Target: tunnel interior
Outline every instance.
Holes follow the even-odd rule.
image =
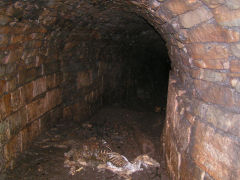
[[[156,30],[142,17],[131,11],[130,6],[128,9],[121,7],[118,3],[102,2],[98,2],[84,4],[79,10],[82,14],[77,18],[73,20],[60,20],[60,23],[56,22],[61,26],[61,35],[57,38],[61,41],[63,52],[68,44],[71,48],[65,53],[63,63],[67,59],[67,66],[63,65],[63,73],[66,69],[67,72],[79,71],[79,69],[73,70],[73,68],[81,67],[81,58],[79,61],[79,56],[85,58],[81,51],[83,41],[86,41],[86,55],[88,60],[96,64],[97,71],[109,71],[109,75],[113,75],[112,79],[104,76],[108,72],[103,72],[103,86],[106,86],[102,97],[103,104],[125,103],[130,104],[129,99],[149,101],[141,104],[148,104],[152,106],[166,106],[166,99],[168,79],[168,75],[170,67],[170,62],[167,49],[164,41]],[[102,75],[96,75],[94,71],[92,75],[93,81]],[[71,101],[68,96],[63,102]],[[70,92],[66,91],[69,93],[77,93],[76,89]],[[62,29],[69,26],[69,29],[63,30]],[[73,95],[72,99],[77,99]],[[64,87],[68,88],[67,83]],[[81,9],[87,9],[86,12]]]
[[[0,3],[0,179],[20,179],[24,177],[31,179],[60,179],[76,179],[80,178],[95,179],[133,178],[138,179],[202,179],[206,180],[219,179],[239,179],[240,175],[239,151],[240,143],[240,115],[240,20],[240,4],[238,0],[128,0],[124,1],[116,0],[53,0],[31,1],[3,0]],[[95,159],[106,163],[100,166],[99,172],[88,166],[81,167],[82,163],[80,155],[93,145],[102,145],[106,151],[97,151],[107,155],[94,155]],[[129,167],[138,168],[138,172],[130,174],[113,173],[108,163],[113,161],[107,154],[113,154],[125,162],[129,159]],[[155,167],[140,169],[139,164],[148,163]],[[83,144],[87,138],[88,146]]]
[[[1,178],[17,179],[23,176],[30,178],[57,178],[61,176],[69,179],[66,167],[65,175],[54,172],[51,167],[52,159],[54,159],[53,151],[56,157],[61,153],[59,161],[63,161],[63,149],[66,153],[74,143],[65,144],[66,139],[56,140],[54,145],[52,139],[70,134],[75,134],[67,138],[73,140],[77,131],[78,142],[94,137],[98,139],[103,138],[109,142],[119,142],[112,137],[114,133],[121,137],[127,129],[131,132],[135,131],[139,134],[144,134],[136,124],[147,123],[148,128],[142,127],[146,132],[150,132],[152,127],[155,131],[154,137],[157,143],[160,139],[164,125],[170,63],[165,42],[153,26],[137,13],[132,11],[131,7],[118,2],[106,1],[69,1],[64,2],[54,1],[9,2],[5,1],[0,4],[7,16],[1,16],[2,47],[1,61],[3,82],[5,86],[2,96],[10,95],[10,109],[8,113],[7,104],[1,116],[7,126],[2,128],[3,133],[1,137],[2,143],[1,169],[6,173]],[[130,139],[122,144],[115,144],[116,150],[132,158],[142,152],[140,144],[126,147],[127,142],[131,144]],[[148,151],[155,150],[154,142],[149,139],[150,146]],[[78,177],[95,178],[90,176],[88,171]],[[48,165],[43,161],[37,161],[40,155],[42,159],[49,160]],[[37,153],[39,156],[30,156]],[[133,132],[129,137],[135,136]],[[57,165],[55,169],[62,168]],[[115,132],[118,128],[122,131]],[[132,150],[132,154],[126,151]],[[34,170],[28,170],[32,166]],[[40,144],[47,141],[47,144]],[[9,133],[7,127],[11,129]],[[44,154],[46,150],[50,152]],[[63,125],[64,129],[60,130]],[[146,179],[147,175],[142,178]]]

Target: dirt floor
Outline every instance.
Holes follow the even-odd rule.
[[[164,113],[145,112],[116,107],[109,107],[101,110],[89,120],[83,123],[71,122],[60,123],[46,132],[42,134],[39,138],[35,140],[30,149],[23,154],[21,154],[17,161],[16,166],[13,170],[8,170],[0,179],[11,180],[93,180],[98,179],[102,180],[113,179],[124,179],[108,170],[100,172],[94,167],[86,167],[74,175],[69,174],[69,168],[64,166],[64,153],[68,152],[71,148],[73,143],[80,142],[92,137],[102,138],[108,142],[113,150],[132,160],[139,155],[148,151],[150,152],[150,156],[160,163],[160,168],[150,168],[137,172],[132,175],[132,180],[167,180],[169,179],[166,173],[164,157],[161,148],[161,136],[164,123]]]

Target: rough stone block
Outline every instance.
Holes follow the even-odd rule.
[[[1,60],[1,61],[3,64],[14,63],[19,62],[20,58],[20,55],[22,52],[18,50],[13,50],[15,51],[10,51],[10,52],[6,57]]]
[[[44,62],[46,57],[41,55],[36,55],[36,67],[37,67],[41,66]]]
[[[46,110],[44,106],[45,102],[45,98],[44,97],[39,99],[38,99],[34,101],[26,106],[27,112],[27,116],[28,122],[30,122],[38,118],[43,114],[47,111]]]
[[[238,60],[232,60],[230,63],[230,70],[231,72],[235,72],[240,73],[240,61]]]
[[[227,7],[231,9],[236,9],[240,8],[240,1],[238,0],[228,0],[225,2]]]
[[[159,24],[163,24],[167,22],[168,23],[170,22],[172,18],[172,14],[165,8],[162,6],[160,6],[158,10],[156,12],[157,21]]]
[[[62,94],[61,89],[54,89],[50,91],[49,90],[46,94],[45,101],[45,107],[46,111],[49,111],[50,110],[61,103],[62,101]]]
[[[0,45],[3,46],[7,46],[9,41],[9,39],[8,35],[4,34],[0,34]]]
[[[38,40],[32,40],[31,43],[31,47],[34,48],[40,48],[42,45],[43,44],[42,41]]]
[[[227,74],[226,73],[222,73],[211,70],[203,69],[193,69],[191,72],[192,77],[196,79],[199,79],[207,81],[216,82],[223,82],[221,83],[227,82],[228,78]]]
[[[13,111],[16,111],[21,108],[22,104],[23,106],[23,100],[22,102],[21,97],[20,90],[18,89],[16,90],[15,91],[11,93],[11,107]]]
[[[186,13],[179,16],[179,18],[181,25],[185,28],[190,28],[196,25],[208,20],[212,18],[213,16],[211,12],[211,11],[208,10],[204,7],[202,6],[192,11],[190,11]]]
[[[208,23],[204,23],[199,26],[191,30],[181,30],[181,32],[185,37],[186,38],[188,43],[201,42],[236,42],[240,40],[240,36],[239,32],[232,30],[227,29],[217,24]]]
[[[171,134],[168,128],[165,138],[165,147],[166,155],[167,165],[169,170],[171,174],[173,179],[177,179],[180,165],[180,160],[179,156],[180,154],[177,149],[174,139]]]
[[[13,78],[8,80],[7,83],[6,87],[7,85],[7,92],[8,92],[12,91],[16,89],[18,84],[17,81],[17,77],[13,77]]]
[[[26,49],[25,48],[21,54],[21,56],[22,62],[26,63],[26,60],[34,56],[36,52],[34,49],[30,48]],[[24,70],[26,70],[26,67],[21,68]],[[23,65],[25,65],[24,63]]]
[[[8,63],[7,65],[6,63],[5,70],[5,75],[12,75],[16,73],[17,71],[17,64],[15,63]],[[0,70],[1,72],[1,67]]]
[[[24,34],[20,34],[22,35],[15,35],[11,36],[10,43],[13,44],[19,43],[23,43],[25,37]]]
[[[234,179],[240,179],[240,172],[239,170],[240,166],[240,162],[239,149],[240,145],[239,142],[229,137],[224,135],[217,132],[212,128],[200,122],[198,122],[196,127],[196,131],[194,136],[195,140],[194,146],[192,152],[192,157],[197,165],[215,179],[223,179],[227,180]]]
[[[238,92],[240,93],[240,80],[236,78],[232,78],[234,79],[231,79],[230,84],[231,82],[232,87]]]
[[[1,97],[0,98],[0,119],[2,120],[10,114],[12,110],[11,107],[11,95],[9,94],[7,94]]]
[[[46,90],[46,77],[42,77],[40,78],[36,79],[38,80],[33,81],[33,97],[35,97],[45,92]]]
[[[227,87],[223,87],[223,86],[208,82],[200,80],[195,80],[194,83],[197,91],[201,99],[202,99],[206,102],[212,103],[220,105],[231,108],[232,107],[239,107],[240,105],[240,101],[238,97],[238,94],[234,92],[233,91],[231,88]]]
[[[32,102],[33,96],[33,83],[31,82],[27,84],[26,84],[20,88],[21,96],[21,97],[23,104],[28,104],[31,100]]]
[[[225,6],[221,6],[216,8],[212,11],[213,13],[215,18],[218,23],[224,26],[229,26],[231,27],[236,26],[240,26],[240,9],[232,10],[228,8]]]
[[[46,78],[46,83],[47,89],[51,89],[55,87],[56,87],[56,74],[54,73],[55,74],[47,75]]]
[[[0,29],[0,33],[3,34],[8,34],[10,32],[11,28],[12,27],[6,26],[1,26]]]
[[[229,62],[226,61],[226,59],[218,59],[214,60],[194,60],[192,61],[195,66],[200,68],[213,69],[221,70],[222,69],[229,69]]]
[[[193,59],[201,60],[201,59],[206,61],[209,60],[223,59],[227,59],[229,56],[229,50],[227,46],[226,45],[218,44],[214,44],[208,43],[204,44],[198,43],[200,44],[192,44],[187,46],[188,51]]]
[[[176,144],[178,148],[178,150],[180,153],[185,151],[187,149],[190,142],[191,128],[191,124],[187,121],[183,119],[181,119],[177,124],[177,125],[174,130],[173,133],[175,134]]]
[[[32,134],[31,124],[29,124],[24,128],[22,129],[20,133],[21,139],[21,152],[22,152],[28,148],[33,139]]]
[[[220,6],[225,3],[225,0],[203,0],[204,3],[208,5],[207,6],[211,8],[215,8],[219,6]]]
[[[0,64],[0,77],[1,77],[6,74],[6,66],[2,64]]]
[[[195,115],[194,117],[190,112],[186,111],[185,110],[184,117],[185,119],[193,125],[195,121],[196,117],[195,119]]]
[[[178,98],[176,87],[175,89],[176,81],[172,78],[174,77],[170,77],[169,84],[169,89],[167,105],[167,113],[165,131],[164,135],[165,139],[165,147],[166,155],[167,165],[171,174],[173,178],[177,178],[178,174],[179,161],[179,153],[177,149],[177,144],[174,137],[173,136],[173,132],[176,127],[179,120],[179,116],[177,111],[178,107],[178,103],[177,96]]]
[[[0,96],[3,96],[1,95],[7,91],[7,82],[4,80],[0,80],[0,88],[1,86],[0,91]]]
[[[228,76],[232,78],[240,78],[240,73],[228,73]]]
[[[78,45],[78,42],[69,42],[65,44],[64,49],[66,51],[70,50]]]
[[[60,66],[59,62],[53,62],[45,64],[44,65],[44,74],[47,75],[61,71],[60,70]]]
[[[11,21],[11,18],[7,17],[9,16],[0,15],[0,25],[4,26],[5,25]]]
[[[175,87],[175,80],[170,77],[169,81],[168,90],[167,107],[168,111],[167,109],[166,120],[167,122],[172,123],[175,121],[176,117],[176,114],[175,116],[177,110],[178,104],[177,97],[177,93]]]
[[[53,73],[55,74],[48,75],[46,80],[47,82],[47,89],[51,89],[57,87],[62,81],[62,74],[60,73]]]
[[[7,120],[3,120],[5,121],[0,121],[0,144],[3,145],[1,144],[6,144],[7,140],[9,140],[11,135],[10,136],[9,121]]]
[[[25,83],[29,82],[34,79],[39,75],[37,69],[35,68],[31,68],[33,69],[22,70],[24,71],[19,72],[18,79],[18,81],[20,85]]]
[[[240,120],[239,122],[240,116],[239,114],[237,114],[228,112],[225,110],[221,108],[210,105],[207,104],[202,102],[198,102],[194,109],[194,111],[195,115],[199,116],[201,119],[206,121],[210,123],[217,128],[222,130],[230,134],[240,137],[240,133],[238,129],[238,128],[240,125]]]
[[[158,8],[160,5],[160,3],[156,0],[150,0],[149,4],[150,8],[154,10]]]
[[[10,136],[13,137],[13,136],[18,134],[19,133],[21,129],[25,127],[27,123],[27,117],[26,108],[24,108],[26,107],[22,108],[18,111],[14,113],[9,116],[8,116],[6,120],[9,122],[9,126]]]
[[[88,86],[92,84],[91,73],[90,71],[82,71],[84,72],[79,72],[77,76],[77,89],[81,89],[80,88]]]
[[[181,161],[180,174],[181,178],[179,179],[190,180],[197,180],[202,179],[203,176],[204,178],[204,172],[199,168],[197,166],[193,161],[188,155],[183,155]]]
[[[237,57],[240,58],[240,43],[235,43],[237,44],[232,44],[231,47],[232,54]]]
[[[166,1],[166,3],[164,3],[164,8],[165,6],[168,10],[172,11],[171,12],[174,16],[179,15],[191,10],[198,8],[201,4],[200,5],[199,1],[194,0],[188,1],[190,0],[172,0],[170,1]]]

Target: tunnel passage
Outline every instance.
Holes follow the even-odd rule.
[[[31,2],[17,2],[8,2],[4,4],[6,15],[2,15],[2,25],[1,29],[3,42],[2,43],[2,83],[4,87],[2,94],[2,107],[1,111],[2,127],[1,141],[3,145],[1,151],[1,167],[14,167],[14,161],[18,154],[25,151],[29,146],[35,137],[62,121],[70,121],[85,122],[104,105],[121,104],[130,104],[136,100],[152,102],[157,96],[161,97],[161,105],[156,101],[150,105],[150,110],[154,112],[154,106],[166,106],[166,100],[168,80],[169,62],[165,43],[161,37],[147,21],[132,11],[130,7],[128,9],[121,7],[118,3],[85,1],[81,2],[75,1],[62,3],[57,1]],[[145,74],[148,79],[143,79]]]
[[[147,25],[146,21],[151,24],[167,44],[168,51],[172,66],[169,80],[166,124],[164,132],[164,147],[168,169],[172,179],[238,179],[240,175],[239,168],[239,93],[239,2],[235,0],[222,1],[196,0],[181,0],[105,1],[53,1],[4,1],[0,2],[1,11],[0,16],[0,86],[0,140],[1,144],[0,153],[1,168],[8,167],[12,165],[18,153],[24,151],[36,136],[53,124],[60,120],[81,120],[85,119],[98,110],[103,104],[103,97],[111,102],[111,97],[122,97],[131,91],[132,79],[125,78],[128,64],[126,55],[122,49],[131,44],[133,35],[144,35]],[[147,92],[143,84],[139,84],[140,79],[135,79],[137,84],[137,93]]]

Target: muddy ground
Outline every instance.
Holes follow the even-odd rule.
[[[13,169],[8,171],[0,177],[0,179],[11,180],[93,180],[97,179],[101,180],[114,179],[123,179],[108,170],[104,172],[100,172],[95,168],[86,167],[82,170],[74,175],[69,174],[69,168],[64,167],[64,153],[70,151],[72,142],[80,142],[91,137],[96,137],[105,139],[111,146],[112,150],[126,156],[129,160],[133,160],[134,158],[142,153],[142,143],[147,140],[154,144],[154,153],[150,155],[161,164],[160,168],[151,168],[132,174],[133,180],[167,180],[169,179],[165,170],[165,163],[161,145],[161,136],[164,123],[164,113],[145,112],[116,107],[109,107],[101,110],[90,119],[84,123],[74,122],[63,122],[58,124],[50,129],[35,140],[29,149],[18,158],[16,167]],[[138,129],[136,134],[136,128]]]

